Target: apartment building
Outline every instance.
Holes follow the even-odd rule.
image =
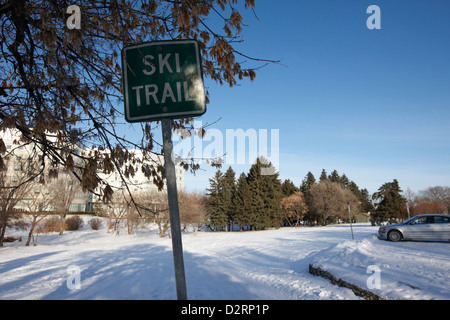
[[[144,174],[142,170],[138,166],[135,170],[134,176],[124,180],[128,183],[128,187],[132,193],[147,192],[158,192],[158,187],[154,184],[152,179],[149,180]],[[116,171],[110,174],[99,173],[99,177],[103,180],[107,182],[114,190],[122,189],[125,184],[122,177],[120,176],[119,172]],[[176,166],[175,171],[176,171],[177,187],[178,191],[184,191],[184,169],[180,167]],[[164,161],[163,156],[153,155],[152,162],[156,164],[164,165]],[[134,152],[137,158],[142,159],[141,152],[138,150],[131,150],[131,152]],[[168,193],[167,192],[165,184],[162,192]]]
[[[47,204],[39,210],[55,210],[56,204],[51,202],[57,200],[52,200],[52,194],[58,193],[63,194],[69,192],[75,192],[68,211],[92,211],[94,206],[94,202],[98,201],[92,192],[83,192],[80,187],[75,187],[79,184],[72,174],[59,169],[58,180],[46,181],[46,185],[38,183],[38,179],[32,184],[22,200],[16,205],[16,209],[29,210],[31,202],[38,196],[42,198],[46,197]],[[4,131],[0,131],[0,137],[3,141],[6,151],[2,156],[3,164],[3,183],[12,186],[19,184],[32,174],[36,172],[42,164],[42,155],[31,145],[23,144],[17,131],[9,130]],[[134,193],[159,192],[153,181],[148,179],[141,170],[137,167],[135,171],[135,175],[123,181],[123,179],[117,171],[107,174],[99,172],[98,175],[101,179],[109,184],[115,191],[119,191],[124,188],[126,182],[130,191]],[[180,167],[176,167],[177,183],[177,187],[179,191],[183,191],[184,187],[184,170]],[[154,155],[152,160],[156,163],[165,164],[162,156]],[[89,153],[90,149],[73,146],[76,152],[80,152]],[[46,162],[46,166],[50,168],[51,164]],[[139,156],[139,151],[135,151],[136,155]],[[165,186],[161,192],[166,192]],[[43,192],[44,187],[48,190]]]

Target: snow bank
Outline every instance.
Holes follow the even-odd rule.
[[[338,244],[331,248],[320,252],[313,261],[313,265],[327,271],[337,277],[352,284],[375,293],[387,299],[450,299],[450,244],[446,242],[415,242],[411,241],[394,243],[380,240],[374,235],[361,240],[355,241],[348,240]]]

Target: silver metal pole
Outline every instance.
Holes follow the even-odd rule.
[[[408,220],[410,218],[410,214],[409,205],[407,202],[407,208]]]
[[[352,240],[354,240],[353,230],[352,226],[352,222],[350,210],[350,205],[348,204],[349,219],[350,223],[352,236]]]
[[[171,119],[161,119],[162,125],[163,144],[165,167],[166,181],[167,187],[169,208],[171,231],[175,274],[177,297],[178,300],[187,300],[187,294],[186,285],[184,264],[182,242],[181,229],[177,191],[175,168],[172,158],[172,151],[173,149],[171,133]]]

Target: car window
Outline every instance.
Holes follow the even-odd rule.
[[[449,217],[435,216],[434,219],[434,223],[450,223],[450,219]]]
[[[420,217],[418,218],[411,223],[413,224],[423,224],[427,223],[427,217]]]
[[[416,217],[412,217],[403,222],[404,224],[408,224],[412,223],[412,222],[415,218]]]

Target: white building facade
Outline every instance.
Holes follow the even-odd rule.
[[[7,178],[4,182],[13,186],[21,182],[27,175],[30,171],[29,164],[34,162],[38,168],[42,162],[42,155],[34,149],[32,145],[23,144],[20,140],[20,134],[16,131],[10,130],[0,131],[0,138],[3,142],[6,150],[1,156],[3,166],[2,171]],[[120,191],[127,184],[129,189],[132,194],[152,192],[158,192],[166,193],[166,187],[160,192],[152,179],[148,179],[141,170],[137,166],[134,176],[127,179],[122,177],[117,170],[109,174],[98,172],[98,176],[112,187],[114,191]],[[77,188],[71,204],[70,205],[69,211],[76,212],[92,211],[94,206],[94,202],[98,200],[94,196],[93,192],[83,192],[81,188]],[[25,210],[30,207],[29,204],[34,195],[42,191],[43,184],[34,183],[24,198],[15,208]],[[180,167],[176,167],[177,185],[178,191],[183,191],[184,187],[184,170]],[[68,178],[66,183],[71,184],[79,183],[72,174],[63,170],[57,175]],[[162,156],[154,155],[154,160],[163,165],[164,161]],[[81,148],[77,146],[77,152],[89,153],[90,149],[86,148]],[[51,204],[44,210],[53,210]],[[134,151],[138,156],[140,151]],[[49,163],[47,167],[52,167]]]

